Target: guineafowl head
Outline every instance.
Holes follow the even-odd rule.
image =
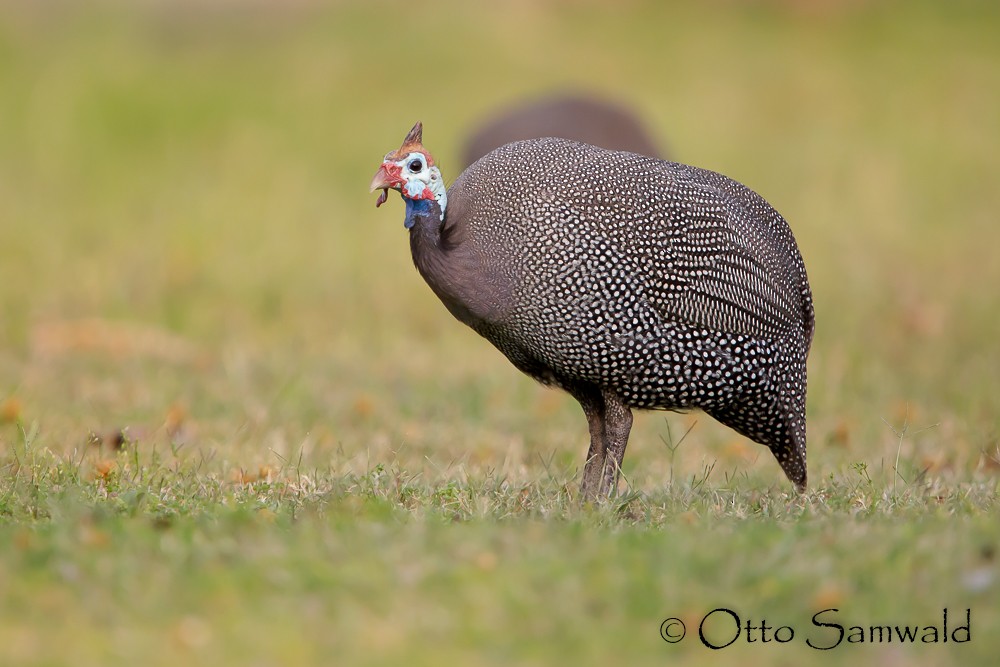
[[[412,227],[415,212],[428,212],[432,201],[440,210],[439,216],[443,221],[447,200],[447,193],[441,173],[432,156],[422,145],[422,124],[418,121],[407,135],[400,148],[387,154],[371,182],[371,191],[382,190],[376,202],[377,207],[386,202],[389,188],[399,191],[407,205],[406,228]]]

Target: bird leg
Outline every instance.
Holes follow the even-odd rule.
[[[583,502],[591,502],[608,497],[617,491],[618,479],[632,423],[632,412],[615,394],[607,392],[599,392],[592,390],[581,390],[572,393],[580,403],[588,422],[591,439],[581,485],[581,495]]]
[[[581,494],[583,502],[591,502],[596,499],[601,486],[606,457],[607,448],[605,442],[604,417],[604,401],[599,392],[581,392],[573,394],[580,403],[588,422],[588,426],[591,439],[581,485]]]
[[[602,392],[604,407],[604,440],[606,453],[603,468],[603,474],[599,493],[600,497],[610,497],[617,493],[618,480],[633,420],[632,412],[617,396],[609,392]]]

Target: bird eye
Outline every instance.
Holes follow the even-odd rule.
[[[409,170],[414,173],[419,172],[422,168],[422,162],[418,159],[413,159],[408,165]]]

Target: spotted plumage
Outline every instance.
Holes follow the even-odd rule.
[[[625,152],[614,152],[571,141],[550,138],[516,142],[497,149],[471,165],[439,199],[408,199],[406,183],[392,183],[383,166],[372,187],[400,189],[406,202],[413,258],[419,272],[452,313],[496,346],[519,369],[543,383],[561,387],[580,401],[590,426],[591,444],[583,479],[583,495],[589,499],[614,492],[631,422],[631,409],[701,409],[728,426],[771,449],[788,477],[801,489],[806,485],[805,397],[807,356],[813,332],[813,307],[803,262],[787,223],[761,197],[735,181],[714,172]],[[424,153],[418,124],[407,151]]]

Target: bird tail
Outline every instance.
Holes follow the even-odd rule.
[[[755,408],[769,406],[748,406],[744,404],[737,407],[717,408],[709,408],[705,411],[718,421],[745,436],[761,444],[768,446],[789,480],[793,482],[799,491],[805,491],[807,483],[805,424],[804,415],[794,415],[774,414],[774,407],[763,414]],[[766,432],[760,426],[766,423]]]
[[[745,436],[769,448],[788,478],[800,492],[805,490],[807,484],[805,398],[805,359],[793,370],[791,386],[802,388],[798,392],[791,394],[774,393],[755,396],[751,402],[732,403],[725,406],[706,408],[706,412],[715,419]]]

